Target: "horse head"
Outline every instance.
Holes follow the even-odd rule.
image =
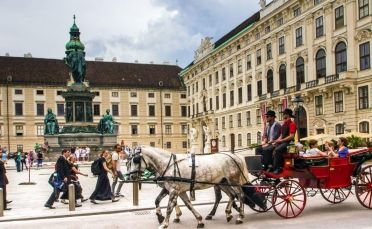
[[[136,148],[134,148],[128,159],[127,167],[130,175],[130,179],[132,180],[136,180],[140,178],[144,171],[144,170],[148,168],[148,165],[146,161],[143,157],[142,150],[142,148],[138,147]]]

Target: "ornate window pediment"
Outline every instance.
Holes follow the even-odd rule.
[[[194,61],[197,62],[203,58],[204,57],[208,55],[213,50],[214,46],[215,45],[211,43],[212,37],[205,37],[205,38],[201,40],[201,43],[199,47],[195,52]]]

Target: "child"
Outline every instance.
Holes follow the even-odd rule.
[[[318,149],[317,140],[310,140],[309,143],[310,150],[309,148],[306,152],[303,156],[303,157],[307,157],[322,156],[327,156],[327,154],[323,152]]]

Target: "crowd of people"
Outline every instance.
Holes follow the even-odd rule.
[[[297,127],[292,118],[295,118],[292,110],[287,108],[283,112],[283,122],[281,123],[275,120],[277,115],[274,111],[270,110],[265,113],[266,121],[263,137],[262,144],[256,148],[256,155],[261,155],[262,159],[263,169],[269,172],[277,174],[281,173],[283,169],[284,163],[283,155],[287,152],[287,148],[295,139],[296,131]],[[346,157],[349,151],[347,147],[348,143],[347,139],[343,137],[340,137],[337,142],[336,149],[332,141],[325,141],[325,151],[321,151],[318,147],[318,143],[317,140],[309,140],[309,148],[305,151],[302,144],[297,144],[296,149],[300,157],[312,157],[316,156],[333,157]]]
[[[120,197],[125,197],[121,193],[121,191],[125,178],[121,171],[121,163],[127,158],[128,154],[120,144],[116,144],[112,153],[104,149],[100,154],[100,157],[94,161],[92,165],[97,164],[98,171],[97,174],[98,177],[95,189],[89,198],[90,202],[94,204],[98,204],[98,201],[103,201],[110,200],[113,202],[118,202]],[[61,156],[58,159],[55,166],[55,172],[49,177],[49,184],[53,187],[53,191],[44,206],[51,209],[54,209],[54,203],[60,201],[63,203],[67,203],[68,195],[68,185],[73,184],[75,188],[75,194],[76,200],[75,206],[80,207],[82,203],[88,200],[88,198],[84,198],[82,191],[83,189],[79,181],[78,175],[88,176],[87,175],[79,171],[76,163],[81,156],[81,151],[77,151],[76,149],[64,149]],[[111,186],[108,173],[112,174],[113,182]],[[117,183],[119,183],[118,187],[116,188]],[[76,202],[80,199],[80,203]]]

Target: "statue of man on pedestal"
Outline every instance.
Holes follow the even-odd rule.
[[[108,109],[107,108],[106,113],[100,121],[98,125],[98,129],[101,134],[107,133],[108,134],[114,134],[114,125],[115,121],[113,119],[112,115],[110,115],[110,110]]]
[[[56,115],[52,113],[52,109],[50,108],[48,108],[47,113],[44,120],[45,127],[44,130],[44,135],[53,135],[58,134],[59,130],[58,122],[56,118]]]

